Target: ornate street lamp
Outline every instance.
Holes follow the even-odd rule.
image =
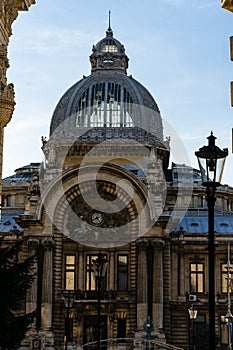
[[[193,304],[192,307],[188,309],[189,315],[189,317],[192,323],[192,350],[195,350],[195,331],[194,324],[195,320],[197,317],[197,313],[198,311],[194,308]]]
[[[96,281],[97,291],[98,304],[97,305],[97,350],[100,350],[100,343],[101,337],[100,333],[101,329],[101,285],[106,272],[108,260],[100,253],[99,253],[97,258],[92,260],[93,268]]]
[[[72,308],[74,300],[75,300],[75,291],[71,290],[65,290],[61,292],[61,297],[64,301],[65,306],[67,310],[67,312],[65,322],[65,350],[67,350],[68,345],[68,341],[70,341],[71,336],[72,322],[70,316],[70,308]]]
[[[150,346],[151,334],[154,329],[154,325],[152,320],[151,319],[149,315],[144,323],[143,327],[146,333],[147,344],[146,349],[146,350],[150,350]]]
[[[201,148],[194,154],[197,156],[201,174],[202,178],[202,185],[206,187],[206,191],[207,193],[206,197],[208,208],[208,236],[209,274],[209,350],[215,350],[215,253],[214,212],[215,200],[216,202],[215,193],[216,187],[220,186],[220,182],[222,177],[226,156],[228,155],[228,149],[221,150],[215,143],[216,138],[211,131],[211,134],[208,138],[208,145]]]

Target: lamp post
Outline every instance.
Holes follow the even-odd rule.
[[[68,344],[70,337],[71,324],[69,314],[70,316],[70,309],[73,305],[73,304],[75,297],[75,291],[71,290],[66,290],[62,291],[62,298],[64,301],[65,306],[67,310],[65,322],[65,350],[67,350]]]
[[[208,208],[208,255],[209,259],[208,263],[209,279],[209,350],[215,350],[215,251],[214,216],[214,210],[216,198],[215,197],[215,193],[216,187],[220,186],[220,183],[223,171],[225,160],[228,153],[228,149],[221,150],[215,143],[216,138],[211,131],[211,135],[207,137],[208,141],[208,145],[201,148],[194,154],[197,156],[201,174],[202,178],[202,185],[206,187],[206,197]]]
[[[195,320],[197,317],[197,311],[192,304],[192,307],[188,309],[189,315],[189,317],[192,323],[192,350],[195,350],[195,331],[194,324]]]
[[[99,253],[97,258],[92,260],[93,268],[96,281],[97,293],[97,302],[98,300],[97,309],[97,350],[100,350],[100,343],[101,333],[100,335],[101,329],[101,287],[102,281],[105,275],[108,261],[101,253]]]
[[[144,323],[144,326],[143,327],[146,333],[147,344],[146,349],[146,350],[150,350],[150,346],[151,334],[154,329],[153,321],[151,319],[149,315]]]

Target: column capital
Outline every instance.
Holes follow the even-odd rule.
[[[54,247],[55,243],[53,239],[48,239],[50,238],[42,240],[42,242],[41,242],[44,248],[48,250],[52,250]]]
[[[37,248],[40,243],[41,242],[37,239],[29,239],[27,242],[28,247],[29,251],[36,251]]]
[[[143,250],[147,249],[150,244],[152,246],[154,250],[163,250],[163,249],[165,245],[166,244],[162,241],[153,241],[145,240],[141,240],[137,242],[137,249],[139,250]]]

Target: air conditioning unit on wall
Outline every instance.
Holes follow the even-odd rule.
[[[197,300],[197,296],[195,294],[191,294],[188,296],[188,300],[191,302],[195,302]]]

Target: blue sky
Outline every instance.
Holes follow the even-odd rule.
[[[125,45],[127,55],[130,59],[128,73],[147,87],[155,99],[161,111],[162,116],[175,130],[182,140],[189,155],[192,166],[198,166],[193,153],[207,142],[206,138],[212,130],[218,138],[217,143],[220,147],[228,147],[230,152],[228,157],[222,182],[233,185],[232,169],[233,159],[231,152],[231,130],[233,126],[233,110],[230,104],[230,80],[233,80],[233,64],[229,56],[229,38],[233,33],[233,14],[221,8],[221,0],[146,0],[142,1],[124,0],[112,1],[48,0],[37,0],[37,4],[32,6],[29,12],[21,12],[13,27],[13,35],[10,40],[8,54],[11,66],[8,72],[8,83],[14,83],[17,103],[12,120],[5,129],[4,159],[3,176],[11,175],[15,169],[28,163],[42,160],[41,143],[41,136],[48,136],[49,126],[53,111],[62,94],[74,83],[90,72],[89,56],[93,45],[103,37],[108,26],[108,11],[111,10],[111,24],[115,37]],[[174,161],[183,162],[182,155],[173,153]]]

